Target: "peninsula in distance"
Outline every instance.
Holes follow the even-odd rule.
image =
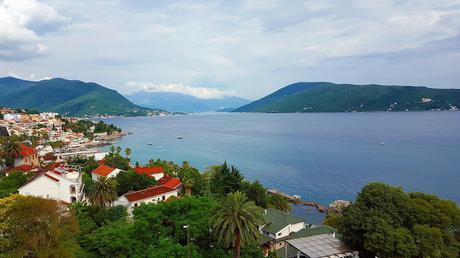
[[[460,107],[460,89],[437,89],[424,87],[404,86],[388,86],[371,84],[369,85],[337,84],[328,82],[299,82],[287,86],[273,93],[251,103],[233,110],[235,112],[254,112],[277,113],[310,112],[355,112],[378,111],[417,111],[440,110],[458,110]]]

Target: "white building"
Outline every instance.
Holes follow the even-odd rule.
[[[142,204],[152,203],[156,203],[164,201],[173,196],[178,196],[178,189],[171,188],[163,185],[156,185],[137,191],[131,191],[119,197],[114,203],[116,205],[122,205],[127,207],[129,213],[136,207]]]
[[[4,120],[17,121],[17,122],[20,121],[21,117],[21,115],[19,114],[5,114],[3,118]]]
[[[83,189],[84,185],[82,181],[82,174],[80,170],[72,167],[61,166],[42,174],[18,189],[20,195],[28,195],[63,201],[67,203],[73,203],[77,201],[81,201],[84,197]]]
[[[276,209],[266,208],[264,214],[264,218],[267,224],[258,226],[263,236],[263,242],[262,246],[266,251],[279,249],[285,247],[285,241],[290,235],[292,233],[298,232],[306,227],[304,219],[282,211]]]
[[[40,113],[40,118],[43,120],[53,119],[60,114],[56,113],[46,112],[41,112],[43,113]]]
[[[121,171],[121,170],[117,168],[113,168],[105,165],[102,165],[100,166],[91,172],[93,181],[97,181],[100,177],[114,177],[118,175]]]

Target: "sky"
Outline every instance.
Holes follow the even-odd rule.
[[[0,0],[0,76],[12,76],[32,80],[58,77],[96,82],[125,94],[144,91],[179,92],[202,98],[219,98],[229,95],[253,99],[259,98],[291,83],[302,81],[327,81],[339,83],[406,85],[420,85],[438,88],[460,88],[460,0],[263,0],[241,1],[152,1],[148,0],[128,1],[89,0],[70,1],[49,0]]]

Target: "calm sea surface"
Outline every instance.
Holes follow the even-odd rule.
[[[251,180],[260,180],[265,186],[293,194],[300,194],[304,200],[315,201],[326,205],[337,199],[353,200],[362,187],[369,182],[379,181],[402,187],[409,191],[421,191],[438,195],[460,203],[460,112],[418,112],[380,113],[327,113],[305,114],[201,114],[182,116],[157,117],[119,118],[104,120],[134,134],[121,139],[116,145],[133,149],[132,160],[144,163],[153,157],[178,162],[185,160],[201,170],[212,164],[219,164],[225,161],[238,167],[245,177]],[[305,217],[310,223],[319,223],[322,216],[306,206],[294,206],[294,213]],[[180,141],[177,136],[184,137]]]

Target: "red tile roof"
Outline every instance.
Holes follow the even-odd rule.
[[[20,154],[22,157],[26,157],[36,154],[37,152],[35,148],[27,146],[23,144],[20,145],[21,150]]]
[[[43,175],[45,176],[56,182],[60,182],[58,181],[60,180],[46,173]]]
[[[105,165],[100,165],[99,167],[92,171],[92,173],[102,176],[106,176],[110,174],[111,172],[115,170],[116,169]]]
[[[34,168],[33,166],[24,164],[24,165],[17,166],[10,169],[8,170],[11,171],[16,171],[14,170],[20,171],[27,172],[33,169]]]
[[[144,199],[150,198],[167,193],[173,191],[177,190],[175,189],[161,185],[157,185],[159,186],[154,186],[141,190],[133,192],[130,192],[124,195],[126,199],[130,202],[132,202]]]
[[[165,186],[176,189],[183,183],[180,180],[180,179],[167,175],[162,178],[158,180],[156,185],[160,185]]]
[[[135,167],[134,169],[136,173],[141,174],[151,175],[153,174],[164,173],[164,171],[163,167]]]

